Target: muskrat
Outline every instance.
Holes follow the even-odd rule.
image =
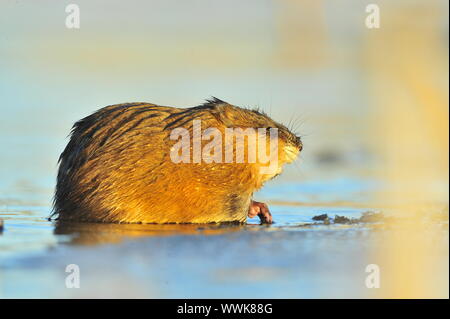
[[[112,105],[103,108],[75,123],[71,132],[70,140],[60,157],[52,217],[57,216],[58,220],[69,221],[132,223],[199,223],[246,222],[247,217],[259,216],[262,223],[272,223],[272,217],[266,204],[251,200],[252,196],[265,182],[281,173],[282,166],[293,161],[302,149],[301,139],[283,125],[274,121],[261,111],[234,106],[216,98],[212,98],[200,106],[189,108],[170,107],[141,102]],[[244,163],[215,161],[174,162],[172,157],[175,141],[170,136],[175,128],[183,128],[192,133],[194,120],[200,120],[203,127],[215,127],[222,133],[229,128],[259,128],[277,130],[278,158],[276,171],[261,174],[262,161]],[[252,142],[248,137],[244,145],[248,146]],[[192,151],[194,143],[189,143],[188,151]],[[236,145],[232,150],[234,155],[237,151]]]

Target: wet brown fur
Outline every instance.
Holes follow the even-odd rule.
[[[216,127],[223,131],[225,127],[257,128],[262,127],[275,127],[279,129],[280,166],[288,161],[283,151],[287,144],[301,150],[301,141],[284,126],[272,120],[262,112],[234,106],[215,98],[200,106],[184,109],[144,103],[130,103],[107,106],[75,123],[71,135],[70,141],[61,155],[54,202],[54,215],[60,220],[106,222],[145,223],[182,223],[245,222],[253,192],[260,188],[265,181],[273,177],[259,174],[259,163],[200,163],[173,163],[170,157],[170,147],[177,142],[169,139],[172,128],[183,127],[189,129],[192,137],[192,120],[202,119],[202,130],[208,127]]]

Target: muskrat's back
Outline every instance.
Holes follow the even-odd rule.
[[[183,127],[192,131],[192,120],[201,119],[203,127],[223,127],[233,120],[234,112],[249,112],[247,110],[232,106],[216,99],[201,106],[183,109],[179,108],[159,106],[147,103],[131,103],[108,106],[75,123],[71,135],[70,141],[61,155],[54,202],[54,213],[61,220],[140,223],[201,223],[234,221],[245,222],[253,193],[264,181],[255,175],[255,171],[250,164],[220,163],[174,163],[170,157],[170,148],[174,141],[170,141],[170,133],[174,128]],[[260,121],[263,115],[257,112],[255,117]],[[259,126],[265,123],[252,123]]]

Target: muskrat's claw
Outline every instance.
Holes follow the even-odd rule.
[[[248,217],[251,218],[258,216],[263,224],[265,223],[270,224],[273,222],[271,213],[270,212],[268,206],[264,203],[259,202],[255,201],[252,200],[248,211]]]

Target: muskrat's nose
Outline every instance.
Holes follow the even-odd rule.
[[[299,150],[299,152],[302,151],[303,147],[303,145],[300,137],[297,136],[296,138],[296,142],[298,146]]]

